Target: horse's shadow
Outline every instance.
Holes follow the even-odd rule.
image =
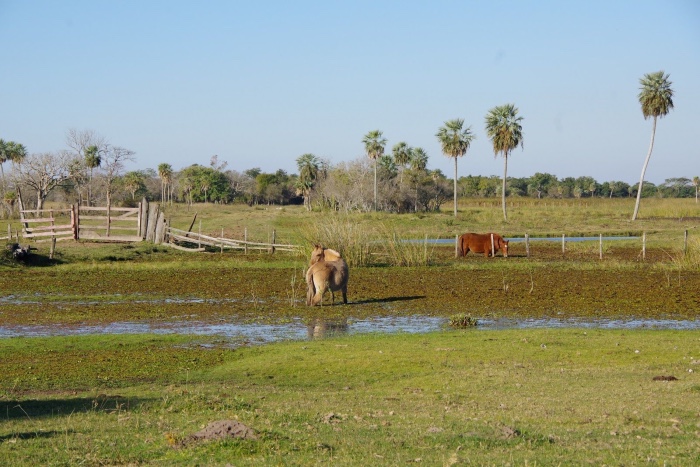
[[[426,298],[426,296],[401,296],[397,297],[376,298],[354,301],[347,303],[353,305],[370,304],[381,303],[388,303],[400,301],[406,301],[422,299]]]

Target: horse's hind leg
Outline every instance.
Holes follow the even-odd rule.
[[[326,286],[325,282],[322,282],[314,285],[316,285],[316,293],[313,298],[312,301],[312,305],[318,305],[320,302],[320,306],[323,306],[323,297],[325,294],[326,290]]]

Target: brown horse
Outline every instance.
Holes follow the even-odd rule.
[[[316,244],[311,255],[310,266],[306,273],[307,291],[307,297],[306,304],[312,306],[319,304],[323,305],[323,296],[326,290],[330,290],[332,301],[334,305],[334,291],[342,291],[343,303],[347,303],[347,284],[349,276],[349,272],[347,264],[337,251]]]
[[[500,235],[493,233],[482,234],[470,233],[466,233],[459,237],[458,246],[458,256],[465,256],[470,251],[477,253],[483,253],[486,257],[490,256],[492,245],[492,236],[493,238],[493,247],[494,253],[499,250],[501,250],[504,257],[508,257],[508,241],[503,239]]]

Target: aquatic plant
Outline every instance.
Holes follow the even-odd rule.
[[[478,320],[468,315],[457,314],[450,317],[449,322],[449,326],[457,328],[463,328],[476,327],[478,324]]]

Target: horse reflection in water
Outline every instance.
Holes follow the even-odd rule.
[[[347,334],[349,330],[349,325],[346,318],[332,319],[324,319],[318,318],[311,321],[307,326],[308,339],[319,339]]]

